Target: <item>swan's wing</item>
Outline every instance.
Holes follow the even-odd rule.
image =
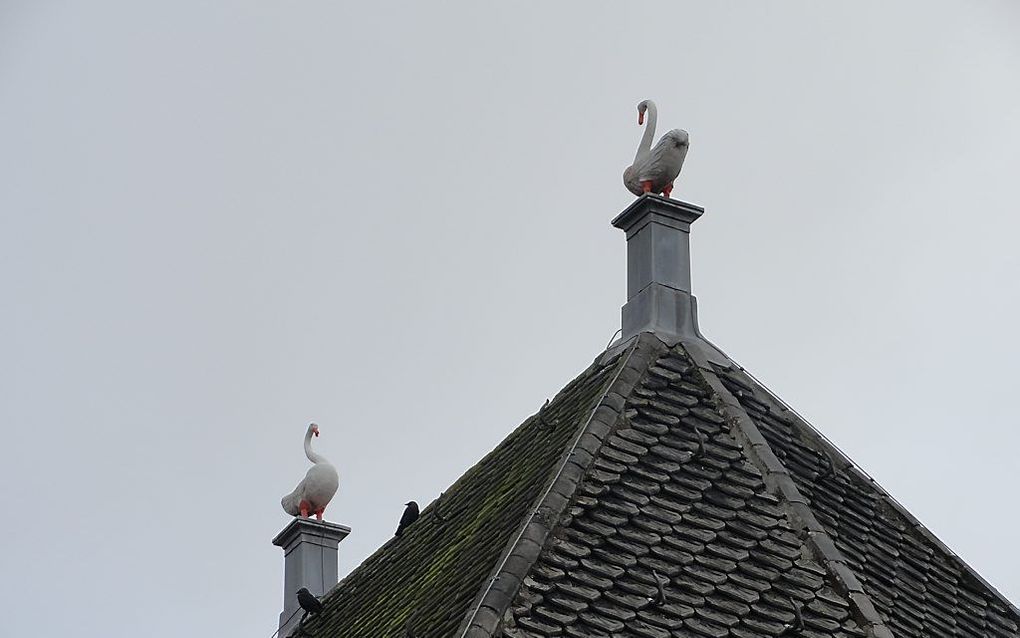
[[[639,180],[637,176],[637,168],[633,165],[626,168],[623,174],[623,183],[628,190],[632,193],[639,196],[643,193]]]
[[[292,516],[297,516],[300,514],[300,510],[299,506],[301,498],[301,491],[302,487],[300,484],[296,490],[285,496],[281,500],[281,505],[286,513]]]
[[[656,181],[663,180],[667,182],[673,181],[679,173],[681,169],[688,150],[688,138],[687,133],[676,128],[664,135],[643,160],[638,168],[639,177],[640,181],[649,180]]]
[[[311,475],[313,466],[306,473],[305,478],[300,481],[293,492],[285,496],[281,499],[281,504],[284,510],[289,514],[296,516],[300,514],[300,502],[306,498],[306,494],[310,481],[309,476]]]

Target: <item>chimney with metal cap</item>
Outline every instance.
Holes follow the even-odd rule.
[[[689,235],[690,225],[700,217],[705,209],[691,204],[651,194],[641,196],[612,221],[613,226],[625,231],[627,240],[627,302],[622,309],[622,339],[626,340],[642,332],[651,332],[670,338],[690,338],[699,337],[697,322],[696,301],[691,292],[690,251]]]
[[[282,548],[285,556],[284,585],[284,605],[279,621],[278,638],[287,638],[292,634],[303,614],[297,600],[296,593],[302,587],[306,588],[317,597],[321,597],[338,582],[338,545],[351,531],[349,527],[333,523],[298,517],[293,519],[273,540],[273,544]]]

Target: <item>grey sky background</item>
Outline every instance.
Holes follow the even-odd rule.
[[[634,105],[645,97],[659,102],[661,130],[686,128],[693,144],[674,196],[708,209],[693,229],[694,279],[704,333],[810,420],[1015,604],[1020,598],[1016,385],[1020,368],[1020,219],[1020,7],[1015,3],[580,3],[489,3],[67,2],[0,2],[0,547],[0,596],[4,636],[270,636],[281,606],[282,555],[269,541],[288,522],[278,503],[306,471],[300,440],[311,419],[323,428],[316,446],[341,469],[341,490],[326,514],[355,530],[340,548],[344,574],[390,537],[406,500],[428,503],[597,356],[617,328],[625,293],[625,238],[608,221],[632,200],[620,180],[641,136]]]

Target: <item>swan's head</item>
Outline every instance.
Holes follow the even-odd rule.
[[[309,426],[308,431],[318,438],[319,435],[319,429],[317,424],[313,423],[312,422]]]
[[[644,117],[646,112],[648,108],[649,100],[644,100],[637,105],[638,115],[638,124],[642,125],[644,121]]]

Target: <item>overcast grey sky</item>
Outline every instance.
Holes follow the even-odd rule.
[[[269,541],[288,521],[278,501],[305,473],[300,439],[310,419],[322,425],[318,449],[341,469],[341,490],[326,514],[355,530],[340,548],[344,574],[390,536],[406,500],[430,501],[594,358],[617,328],[625,293],[625,238],[608,221],[632,200],[619,179],[639,140],[634,105],[645,97],[660,104],[660,130],[687,128],[693,144],[674,196],[707,207],[693,231],[694,279],[704,333],[800,411],[1013,602],[1020,600],[1016,387],[1020,365],[1020,193],[1020,6],[1015,3],[541,3],[135,2],[0,2],[0,532],[0,596],[4,636],[270,636],[281,606],[282,555]]]

